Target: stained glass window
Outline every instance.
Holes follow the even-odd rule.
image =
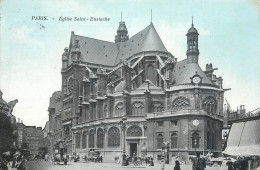
[[[133,125],[127,129],[127,136],[132,137],[138,137],[142,136],[142,130],[139,126],[135,125]]]
[[[108,134],[108,146],[111,147],[119,147],[120,145],[120,132],[119,128],[118,128],[114,126],[110,128],[109,127]]]
[[[104,146],[104,134],[103,129],[99,128],[97,131],[97,148],[103,148]]]

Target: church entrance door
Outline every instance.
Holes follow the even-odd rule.
[[[130,155],[131,157],[134,156],[134,153],[136,157],[137,153],[137,143],[130,143]]]

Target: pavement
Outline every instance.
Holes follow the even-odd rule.
[[[126,170],[130,169],[135,170],[161,170],[161,166],[159,163],[155,163],[155,166],[152,167],[147,165],[139,166],[132,165],[128,166],[121,166],[121,164],[111,163],[106,162],[104,163],[97,163],[89,162],[87,163],[82,161],[78,162],[70,162],[69,161],[67,165],[61,165],[53,164],[51,160],[47,161],[47,162],[43,160],[36,160],[32,161],[27,161],[26,164],[26,170]],[[171,164],[166,164],[164,170],[173,170],[175,165]],[[181,170],[192,170],[191,165],[181,165]],[[206,170],[220,170],[220,167],[207,167]],[[12,170],[16,170],[16,168],[12,168]]]

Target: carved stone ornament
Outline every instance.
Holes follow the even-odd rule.
[[[189,100],[187,98],[183,97],[177,97],[173,102],[173,107],[177,108],[180,107],[185,107],[189,106]]]

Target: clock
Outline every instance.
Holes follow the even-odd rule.
[[[71,77],[68,82],[68,89],[69,93],[72,93],[74,84],[73,83],[73,79]]]
[[[199,120],[195,119],[193,122],[194,127],[195,126],[198,126],[199,124]]]
[[[194,76],[192,79],[192,82],[196,84],[199,84],[201,80],[202,79],[198,76]]]

